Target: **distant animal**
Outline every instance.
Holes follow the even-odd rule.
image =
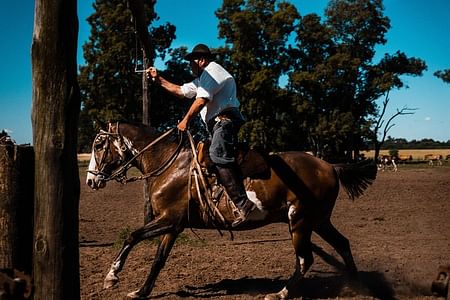
[[[124,266],[127,257],[134,246],[144,240],[160,236],[158,249],[149,274],[143,286],[138,290],[127,294],[130,299],[149,299],[157,278],[166,261],[178,235],[186,228],[201,228],[223,230],[250,230],[272,223],[279,222],[288,223],[290,233],[296,256],[295,272],[281,291],[265,296],[269,300],[290,298],[313,262],[311,236],[314,231],[332,246],[343,259],[350,274],[355,274],[357,270],[348,241],[333,225],[330,220],[341,183],[351,199],[360,196],[375,179],[377,171],[376,166],[372,161],[364,161],[353,164],[330,164],[323,160],[303,152],[286,152],[269,154],[266,158],[270,171],[266,179],[252,179],[247,182],[247,194],[257,207],[251,212],[248,221],[235,228],[230,227],[234,219],[232,208],[227,198],[218,197],[212,207],[202,199],[209,188],[199,173],[196,158],[195,146],[186,146],[168,132],[163,134],[150,127],[123,123],[110,124],[108,131],[100,131],[94,139],[86,182],[92,189],[104,188],[109,180],[127,181],[126,170],[133,165],[142,172],[142,178],[151,178],[148,191],[151,199],[151,212],[153,219],[129,235],[111,266],[104,282],[104,287],[109,288],[117,284],[119,280],[118,274]]]
[[[441,166],[443,165],[442,158],[443,160],[443,156],[441,155],[431,154],[427,154],[424,156],[424,160],[427,161],[428,161],[429,166],[435,166],[433,165]]]
[[[395,156],[385,155],[383,155],[378,157],[377,162],[378,170],[384,171],[387,170],[391,170],[395,172],[398,170],[396,160],[397,160]]]
[[[398,155],[396,158],[396,160],[398,163],[403,162],[412,161],[413,159],[412,155]]]

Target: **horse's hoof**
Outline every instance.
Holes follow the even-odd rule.
[[[114,286],[118,283],[119,279],[116,275],[114,275],[108,274],[105,279],[104,282],[103,288],[106,289],[108,289]]]
[[[127,299],[132,299],[145,300],[150,299],[149,297],[145,296],[139,295],[139,291],[135,291],[127,294]]]
[[[264,300],[276,300],[280,298],[278,298],[276,293],[271,293],[273,294],[267,294],[264,298]]]
[[[282,297],[283,296],[279,294],[281,293],[273,293],[271,294],[267,294],[264,299],[265,300],[273,300],[286,299],[288,298]]]

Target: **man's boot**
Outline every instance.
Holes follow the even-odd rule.
[[[254,204],[248,199],[243,182],[241,178],[240,173],[236,166],[217,166],[218,176],[222,185],[223,185],[226,190],[228,195],[238,209],[237,215],[231,226],[235,227],[245,222],[249,214],[254,208]]]

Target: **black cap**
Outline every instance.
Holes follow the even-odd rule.
[[[185,60],[190,60],[202,57],[209,58],[211,58],[213,55],[208,47],[204,44],[197,44],[193,49],[191,53],[188,53],[185,57],[184,56]]]

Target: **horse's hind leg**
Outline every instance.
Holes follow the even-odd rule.
[[[277,293],[265,295],[265,300],[287,299],[292,297],[293,291],[297,290],[300,280],[302,279],[313,263],[313,260],[311,238],[312,231],[309,222],[299,213],[294,210],[294,206],[291,206],[289,215],[292,240],[296,255],[296,267],[295,271],[284,288]]]
[[[105,278],[104,283],[104,289],[109,288],[115,285],[119,280],[117,275],[122,269],[125,263],[126,259],[132,248],[142,240],[151,238],[174,231],[175,229],[173,224],[169,224],[168,222],[161,219],[156,219],[151,222],[147,224],[139,229],[135,231],[125,240],[121,250],[113,262],[108,273]]]
[[[353,257],[350,246],[349,240],[338,231],[332,224],[330,220],[328,220],[313,230],[321,237],[334,248],[343,259],[348,270],[351,275],[357,275],[357,268],[355,263]]]
[[[154,260],[149,274],[143,286],[137,291],[130,293],[127,295],[129,299],[148,299],[154,287],[157,277],[164,266],[170,252],[177,238],[178,234],[174,233],[168,233],[162,237],[158,247],[157,253]]]

